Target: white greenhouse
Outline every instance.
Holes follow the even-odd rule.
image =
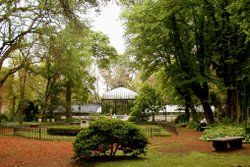
[[[105,93],[104,94],[102,97],[101,102],[102,100],[102,111],[103,113],[116,114],[129,114],[130,112],[130,110],[133,105],[133,100],[134,102],[136,95],[137,97],[137,93],[129,89],[123,87],[119,87]]]

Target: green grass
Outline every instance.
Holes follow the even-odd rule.
[[[209,154],[197,152],[193,152],[186,154],[168,154],[158,153],[154,151],[150,151],[147,155],[141,158],[137,159],[130,159],[127,157],[118,157],[117,160],[108,161],[108,160],[101,162],[96,162],[93,166],[100,167],[118,167],[116,166],[123,167],[179,167],[225,167],[232,166],[230,167],[237,166],[250,166],[250,160],[249,156],[239,155],[229,153],[227,154]]]

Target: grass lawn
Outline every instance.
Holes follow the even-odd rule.
[[[228,154],[216,154],[214,153],[210,154],[206,153],[194,152],[183,154],[169,154],[159,153],[153,150],[149,151],[147,155],[138,159],[132,159],[124,158],[122,161],[122,158],[117,158],[120,159],[116,161],[112,160],[114,161],[97,162],[94,166],[101,167],[118,167],[116,166],[123,167],[165,167],[169,166],[174,167],[178,166],[191,167],[225,167],[232,166],[230,167],[237,166],[250,166],[250,160],[249,156],[244,155]]]

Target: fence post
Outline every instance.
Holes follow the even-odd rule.
[[[41,140],[41,128],[39,128],[39,140]]]
[[[16,133],[17,130],[15,126],[13,130],[14,134],[13,134],[15,137]]]

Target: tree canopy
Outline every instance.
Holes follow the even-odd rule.
[[[135,58],[139,65],[147,76],[149,76],[157,71],[163,70],[165,74],[172,82],[176,91],[187,100],[187,104],[192,103],[191,96],[194,95],[199,99],[200,103],[203,107],[206,117],[209,122],[213,122],[214,119],[210,105],[210,93],[212,85],[222,86],[226,91],[226,109],[229,117],[235,120],[239,120],[241,116],[240,109],[240,100],[242,92],[240,86],[240,79],[244,75],[248,75],[244,69],[249,68],[249,51],[248,30],[245,29],[250,25],[246,21],[247,10],[246,6],[241,6],[246,3],[242,1],[234,1],[206,0],[202,1],[190,0],[186,1],[178,0],[159,0],[155,1],[149,0],[143,1],[121,1],[125,8],[122,16],[125,20],[126,30],[129,46],[129,51]],[[242,20],[236,23],[236,18]]]
[[[63,1],[46,0],[38,2],[28,1],[2,1],[0,4],[0,23],[1,28],[0,36],[2,40],[0,44],[0,104],[9,105],[12,110],[12,117],[20,116],[20,121],[29,101],[36,102],[36,107],[40,106],[39,108],[43,114],[47,113],[51,116],[53,115],[52,111],[61,106],[65,107],[68,116],[70,116],[72,102],[80,104],[87,103],[90,99],[91,94],[94,89],[95,76],[91,74],[93,64],[97,64],[101,67],[104,66],[108,68],[111,60],[116,58],[117,52],[109,43],[108,37],[99,32],[94,32],[90,27],[88,22],[81,17],[87,13],[90,8],[98,9],[99,5],[104,4],[109,1],[99,1],[77,0]],[[18,71],[18,75],[14,74]],[[33,92],[31,88],[35,88]]]

